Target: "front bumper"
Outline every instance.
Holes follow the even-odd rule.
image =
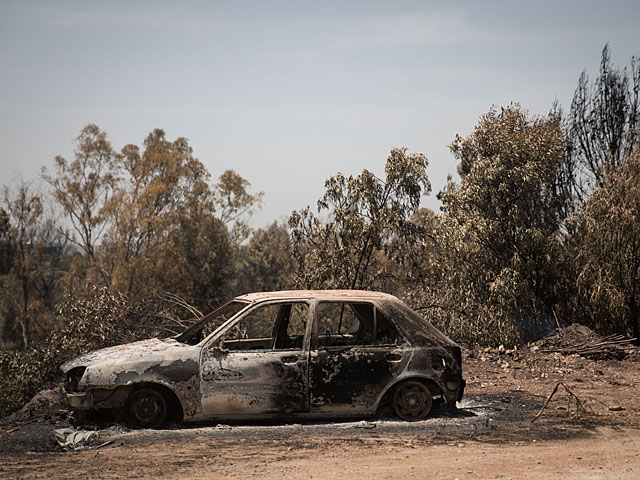
[[[66,394],[67,403],[71,409],[82,410],[105,408],[116,408],[123,407],[126,403],[128,397],[131,392],[131,388],[127,387],[122,387],[118,388],[92,388],[82,392],[75,392]]]
[[[66,396],[67,402],[70,408],[79,410],[90,409],[93,407],[92,397],[89,392],[81,392],[77,393],[67,393]]]

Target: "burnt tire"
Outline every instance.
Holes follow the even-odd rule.
[[[428,387],[424,384],[418,381],[412,380],[407,380],[397,385],[394,392],[393,401],[394,411],[399,418],[406,421],[417,421],[426,418],[432,409],[433,401],[431,393]]]
[[[160,426],[166,418],[167,410],[166,402],[163,396],[156,390],[149,388],[145,388],[136,391],[130,396],[127,405],[128,422],[134,427],[143,428],[156,428]]]
[[[70,417],[70,424],[75,427],[83,425],[88,420],[89,416],[89,412],[86,410],[72,410]]]

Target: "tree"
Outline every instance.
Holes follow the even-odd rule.
[[[637,147],[640,136],[640,64],[635,57],[631,58],[630,70],[615,68],[611,63],[608,44],[603,48],[599,75],[592,84],[585,70],[581,73],[571,106],[567,123],[568,142],[567,163],[574,179],[574,194],[578,203],[584,200],[594,187],[602,187],[609,172],[630,156]]]
[[[385,180],[380,179],[367,169],[356,177],[345,177],[341,172],[325,181],[326,192],[318,201],[318,212],[327,211],[331,219],[323,224],[311,211],[309,207],[299,212],[294,212],[289,219],[293,241],[293,254],[298,267],[296,275],[297,285],[309,288],[372,288],[379,273],[381,255],[388,255],[391,241],[394,237],[415,235],[416,230],[411,218],[418,208],[421,197],[429,193],[431,188],[426,172],[427,158],[420,154],[407,154],[406,149],[392,149],[385,166]]]
[[[253,232],[247,244],[239,247],[236,259],[236,265],[235,269],[236,283],[235,289],[238,294],[256,291],[271,291],[291,288],[293,281],[293,265],[291,239],[288,231],[285,225],[275,222],[264,229],[258,229]]]
[[[207,215],[199,218],[186,217],[180,219],[179,225],[171,231],[168,241],[173,247],[173,261],[167,264],[160,283],[162,289],[185,298],[202,312],[206,312],[220,305],[230,298],[233,281],[233,269],[234,247],[229,231],[221,220],[211,215]]]
[[[0,208],[0,275],[4,275],[8,274],[13,263],[13,258],[15,251],[13,240],[11,236],[11,227],[9,214],[2,208]]]
[[[15,304],[15,309],[22,336],[22,347],[26,350],[30,345],[34,325],[42,308],[52,311],[53,296],[38,296],[38,286],[47,266],[47,258],[46,249],[54,239],[55,224],[44,212],[42,195],[34,191],[31,184],[21,181],[13,191],[5,186],[3,190],[3,200],[9,216],[10,227],[9,232],[13,257],[9,273],[16,285],[16,290],[13,294],[6,292]]]
[[[77,138],[73,161],[69,162],[61,156],[56,156],[56,174],[49,174],[44,167],[41,175],[53,188],[53,196],[63,209],[79,239],[68,238],[83,249],[90,259],[94,258],[95,245],[107,224],[105,206],[110,197],[113,182],[112,169],[116,155],[104,131],[94,124],[86,125]]]
[[[197,229],[193,223],[188,223],[186,219],[199,220],[213,214],[214,209],[208,181],[209,175],[202,163],[194,157],[187,140],[181,137],[172,142],[166,139],[165,132],[157,128],[146,137],[142,153],[136,145],[126,145],[115,162],[115,183],[113,194],[105,209],[109,222],[109,228],[104,238],[102,264],[113,288],[135,296],[143,290],[163,289],[167,275],[178,258],[175,243],[171,241],[175,230],[184,225]]]
[[[492,109],[480,119],[473,133],[467,138],[456,137],[451,146],[455,158],[459,160],[460,183],[451,183],[439,194],[444,214],[435,230],[442,257],[440,261],[445,286],[481,304],[496,305],[514,318],[531,318],[542,312],[550,313],[557,299],[556,281],[558,273],[557,257],[560,246],[558,233],[562,220],[563,206],[567,199],[554,187],[563,158],[564,138],[557,115],[532,119],[516,104],[497,111]]]
[[[610,171],[602,186],[595,190],[575,217],[573,227],[575,232],[571,238],[579,271],[578,286],[587,303],[591,308],[591,322],[597,329],[622,333],[631,331],[636,339],[640,339],[640,183],[640,148],[636,148],[628,159]]]
[[[246,239],[249,234],[250,230],[243,217],[251,216],[256,210],[260,209],[263,193],[249,194],[250,183],[232,170],[225,170],[220,176],[217,183],[213,188],[214,201],[217,217],[226,224],[231,226],[231,232],[234,243],[239,244]]]
[[[18,309],[15,301],[14,280],[10,275],[14,264],[16,251],[11,226],[9,214],[2,208],[0,208],[0,350],[15,342],[21,335],[17,331],[16,319],[18,316]]]
[[[94,285],[101,285],[137,298],[149,292],[169,291],[191,301],[204,310],[216,305],[229,295],[234,249],[250,232],[244,220],[260,205],[261,193],[253,194],[249,192],[250,183],[232,170],[226,170],[214,186],[209,183],[210,174],[195,156],[187,139],[168,140],[163,130],[155,129],[145,138],[142,147],[130,144],[116,154],[104,133],[96,125],[87,125],[78,136],[74,162],[68,162],[61,156],[56,157],[56,174],[49,174],[43,168],[43,177],[53,188],[54,197],[70,220],[84,254],[75,256],[64,279],[65,291],[77,293]]]

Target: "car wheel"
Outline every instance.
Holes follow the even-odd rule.
[[[409,380],[399,384],[395,389],[394,396],[394,410],[397,416],[402,419],[408,421],[415,421],[424,419],[430,413],[433,403],[432,396],[427,386],[418,381]]]
[[[134,427],[153,428],[158,428],[164,421],[167,413],[166,402],[162,395],[154,389],[146,388],[134,392],[129,398],[127,406],[127,410],[129,421]]]

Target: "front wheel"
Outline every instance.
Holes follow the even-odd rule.
[[[426,385],[418,381],[410,380],[401,383],[395,388],[393,405],[395,413],[400,419],[408,421],[415,421],[424,419],[430,412],[432,407],[433,401],[431,393]]]
[[[127,406],[127,410],[129,421],[134,427],[149,428],[158,428],[164,421],[167,413],[166,402],[163,396],[158,392],[150,388],[145,388],[134,392],[129,398]]]

